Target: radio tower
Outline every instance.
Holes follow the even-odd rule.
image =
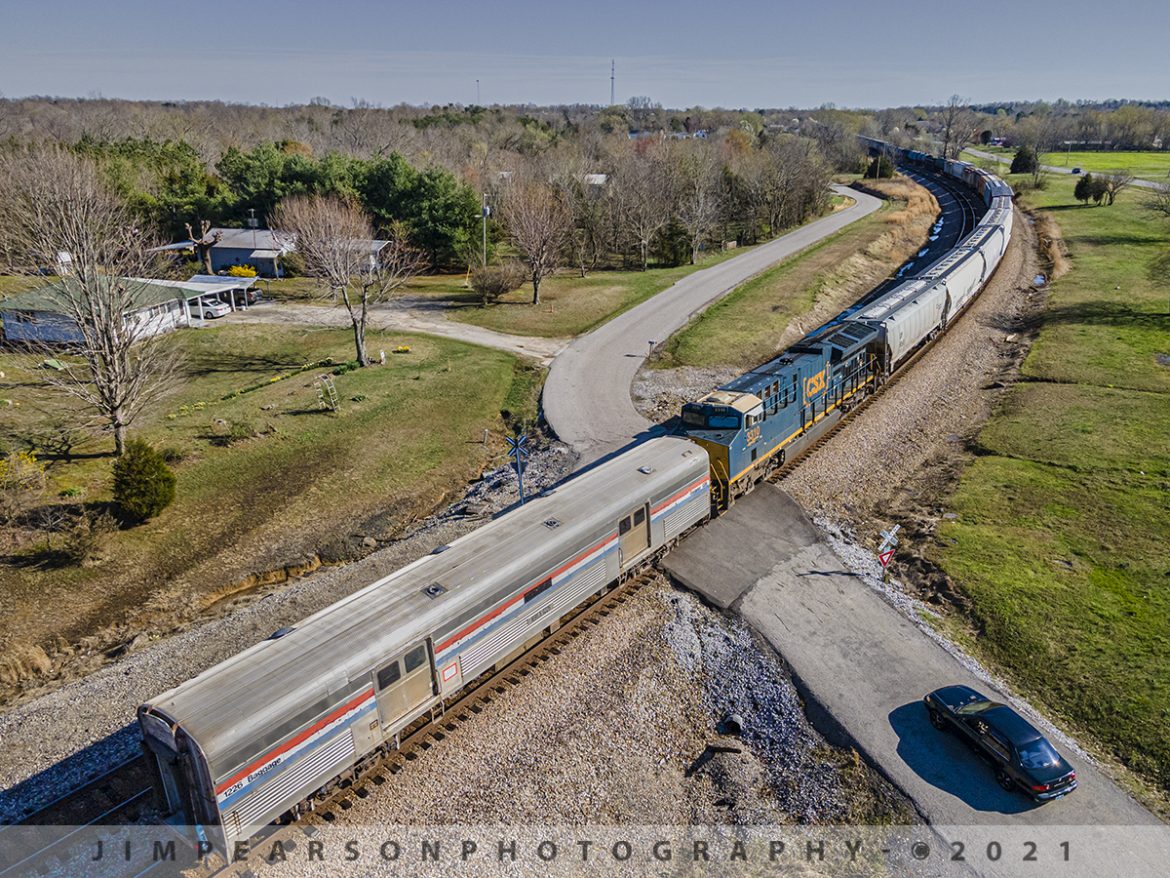
[[[610,104],[612,107],[615,103],[615,63],[613,59],[611,59],[611,89]]]

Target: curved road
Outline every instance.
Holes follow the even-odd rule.
[[[578,457],[578,466],[597,460],[657,428],[637,411],[630,396],[631,383],[650,352],[651,342],[661,343],[698,313],[749,278],[880,208],[881,199],[839,185],[834,191],[852,198],[857,203],[781,236],[738,257],[690,274],[664,291],[574,341],[554,360],[542,396],[546,420],[560,439],[570,446]]]

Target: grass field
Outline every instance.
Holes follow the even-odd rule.
[[[942,522],[939,552],[941,563],[970,599],[971,646],[1003,671],[1029,696],[1133,769],[1165,803],[1170,787],[1170,440],[1170,276],[1166,271],[1170,224],[1142,209],[1140,193],[1125,192],[1112,207],[1080,207],[1072,197],[1073,180],[1052,180],[1046,190],[1024,192],[1023,201],[1058,221],[1070,252],[1071,272],[1053,283],[1039,336],[1023,366],[1023,379],[979,436],[979,453],[963,476],[950,506],[958,519]]]
[[[504,353],[432,337],[370,336],[373,345],[410,345],[410,353],[390,356],[387,365],[338,374],[339,413],[321,412],[313,379],[323,368],[292,374],[301,365],[331,357],[341,363],[353,355],[348,331],[231,324],[226,325],[173,335],[187,355],[187,376],[178,389],[148,412],[132,433],[179,454],[177,501],[154,522],[114,533],[99,565],[77,567],[46,562],[44,546],[26,545],[5,559],[0,604],[0,640],[43,642],[59,635],[71,639],[127,616],[168,592],[197,607],[230,583],[314,555],[342,557],[365,535],[384,537],[476,476],[498,450],[481,444],[484,429],[503,430],[502,411],[532,417],[542,374]],[[65,492],[83,503],[100,504],[109,499],[110,442],[104,438],[80,449],[76,460],[49,460],[50,496]],[[8,375],[0,394],[16,403],[1,410],[9,437],[52,426],[57,422],[33,376],[14,355],[0,355],[0,369]],[[253,436],[226,446],[222,435],[234,424],[243,424]],[[251,386],[258,388],[226,401],[221,397]]]
[[[922,188],[901,188],[903,184],[882,183],[897,200],[887,202],[882,209],[751,279],[701,313],[686,327],[672,337],[652,364],[657,367],[734,365],[744,367],[754,366],[817,325],[816,314],[824,320],[881,281],[922,244],[934,215],[934,203]]]
[[[1148,151],[1066,152],[1060,151],[1042,154],[1042,163],[1048,166],[1070,170],[1078,167],[1090,172],[1116,171],[1122,169],[1130,171],[1137,177],[1155,181],[1170,182],[1170,151]],[[982,147],[978,150],[1010,159],[1015,153],[1015,149],[996,147]],[[967,153],[964,158],[976,163],[982,160],[978,157]]]
[[[532,306],[530,284],[504,296],[496,303],[482,308],[479,296],[465,284],[465,275],[438,275],[418,277],[403,294],[431,300],[434,304],[445,306],[445,315],[454,320],[509,334],[554,338],[575,336],[591,329],[660,292],[688,274],[743,253],[747,247],[708,255],[697,264],[668,268],[652,268],[646,271],[595,271],[583,278],[568,268],[541,282],[541,305]],[[320,298],[320,290],[312,278],[260,282],[266,294],[277,300],[308,301]]]

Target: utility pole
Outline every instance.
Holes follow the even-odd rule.
[[[615,60],[611,58],[611,85],[610,106],[615,105]]]
[[[476,86],[476,106],[480,106],[480,81],[478,78],[475,80]]]
[[[487,229],[487,220],[490,214],[490,209],[486,202],[487,196],[487,192],[483,193],[481,214],[482,218],[482,257],[481,261],[482,267],[486,268]]]

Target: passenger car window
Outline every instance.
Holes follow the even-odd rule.
[[[400,679],[401,673],[397,659],[380,670],[377,675],[377,680],[379,689],[384,689],[392,685]]]
[[[405,656],[403,660],[406,673],[410,673],[423,665],[426,661],[426,649],[425,644],[420,644],[419,646],[409,651]]]
[[[635,526],[643,524],[645,520],[645,509],[637,509],[634,514],[633,522]]]
[[[631,528],[631,519],[627,516],[620,521],[619,526],[619,534],[626,534]]]

